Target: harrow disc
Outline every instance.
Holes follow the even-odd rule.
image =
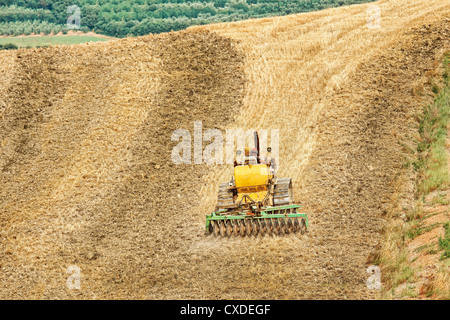
[[[220,235],[223,237],[227,236],[226,235],[226,228],[225,224],[223,220],[222,219],[219,223]]]
[[[260,228],[260,224],[258,219],[255,219],[252,224],[253,231],[253,235],[256,236],[258,235]]]
[[[267,219],[266,224],[267,232],[270,236],[272,234],[272,230],[273,226],[271,219],[269,219],[271,218]]]
[[[300,225],[298,219],[299,218],[294,218],[293,226],[294,232],[295,233],[297,233],[300,229]]]
[[[252,223],[250,219],[247,219],[245,223],[245,227],[246,233],[247,236],[251,236],[252,232]]]
[[[232,224],[233,228],[232,226],[233,230],[233,234],[236,238],[239,234],[239,223],[238,221],[234,221]]]
[[[210,222],[209,226],[205,232],[205,235],[211,235],[209,234],[213,233],[213,224],[211,223]]]
[[[284,219],[280,219],[280,233],[278,234],[283,235],[287,233],[286,231],[287,229],[286,227],[286,223]]]
[[[227,221],[226,224],[226,235],[227,237],[231,237],[231,236],[233,232],[232,222],[231,221]]]
[[[246,232],[245,225],[244,221],[240,221],[238,222],[239,224],[239,232],[241,237],[245,237]]]
[[[272,219],[273,225],[273,230],[274,234],[279,234],[280,230],[280,225],[278,219]]]
[[[300,230],[301,234],[305,234],[307,230],[306,223],[304,218],[301,218],[300,223]]]
[[[293,233],[294,227],[293,228],[293,223],[291,218],[288,218],[287,223],[287,233]]]
[[[262,219],[260,223],[260,232],[262,236],[264,236],[267,230],[266,221],[266,219]]]
[[[217,237],[218,236],[220,232],[220,228],[218,223],[217,221],[213,221],[212,224],[214,237]]]

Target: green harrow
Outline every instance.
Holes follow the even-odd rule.
[[[299,233],[304,234],[309,227],[309,223],[306,213],[299,213],[300,205],[287,205],[283,206],[260,208],[256,206],[251,206],[248,211],[231,211],[228,209],[222,209],[214,212],[206,216],[206,235],[213,234],[215,236],[230,237],[233,235],[242,237],[261,234],[278,235],[282,235],[292,233]]]

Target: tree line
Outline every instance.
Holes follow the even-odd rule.
[[[375,0],[293,0],[289,1],[277,0],[194,0],[190,1],[180,0],[3,0],[0,6],[0,35],[11,35],[26,34],[30,32],[40,33],[63,32],[68,31],[67,20],[74,21],[75,11],[71,12],[67,10],[70,6],[77,6],[79,10],[79,26],[82,31],[92,31],[102,34],[115,37],[138,36],[153,33],[158,33],[181,30],[193,25],[201,25],[220,22],[236,21],[254,18],[283,15],[311,11],[352,4],[370,2]]]

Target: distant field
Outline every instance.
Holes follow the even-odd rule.
[[[10,37],[0,38],[0,45],[10,43],[16,44],[19,48],[43,46],[62,45],[67,45],[78,44],[88,42],[108,41],[108,38],[101,37],[88,35],[68,35],[64,36],[56,36],[18,37]]]

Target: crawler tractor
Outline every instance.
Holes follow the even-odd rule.
[[[258,132],[254,132],[254,148],[244,148],[244,155],[240,149],[236,154],[241,157],[241,161],[234,161],[234,177],[228,182],[219,185],[218,200],[216,210],[206,217],[206,234],[225,237],[258,235],[256,234],[283,235],[289,233],[305,233],[309,227],[307,215],[298,211],[302,207],[293,203],[293,194],[291,178],[276,178],[276,164],[274,159],[264,157],[260,155]],[[269,154],[272,148],[267,148]]]

